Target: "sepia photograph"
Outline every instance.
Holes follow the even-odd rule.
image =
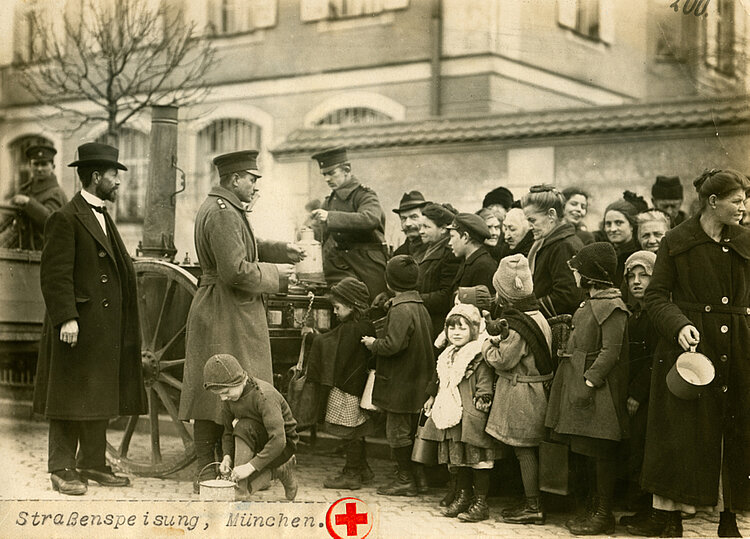
[[[37,0],[5,0],[0,7],[0,453],[0,534],[4,537],[426,537],[741,537],[750,533],[750,3],[744,0]]]

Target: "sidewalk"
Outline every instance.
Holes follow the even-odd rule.
[[[443,493],[438,489],[431,489],[429,494],[418,498],[386,497],[376,495],[374,485],[355,491],[336,491],[321,488],[324,478],[340,469],[343,459],[334,456],[317,454],[308,447],[302,449],[298,455],[298,475],[300,487],[296,502],[325,502],[329,504],[342,497],[353,496],[361,499],[379,512],[378,537],[423,537],[447,536],[458,537],[571,537],[563,524],[569,515],[557,512],[550,515],[545,526],[516,526],[495,522],[502,508],[513,502],[510,498],[490,497],[491,519],[482,523],[469,524],[441,516],[437,504]],[[191,479],[195,467],[189,467],[165,479],[138,477],[131,476],[132,487],[113,489],[90,485],[88,493],[80,498],[64,496],[51,489],[46,468],[47,442],[47,423],[0,418],[0,453],[5,456],[5,465],[0,473],[0,506],[6,500],[43,500],[56,501],[119,500],[197,502],[198,496],[193,494]],[[684,521],[684,537],[710,537],[716,535],[718,516],[700,514],[695,518]],[[376,474],[375,485],[383,483],[393,470],[393,463],[383,459],[372,459],[371,465]],[[269,490],[257,494],[257,500],[272,503],[283,500],[283,488],[276,482]],[[740,530],[750,535],[750,519],[740,517]],[[622,526],[617,526],[615,536],[630,537]]]

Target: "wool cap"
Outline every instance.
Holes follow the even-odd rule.
[[[341,145],[337,147],[326,149],[311,156],[313,160],[317,161],[320,168],[320,173],[325,174],[333,170],[338,166],[344,164],[349,163],[347,149]]]
[[[387,262],[386,269],[386,281],[392,290],[399,291],[415,290],[417,285],[418,277],[418,266],[415,260],[409,255],[398,255],[393,257]]]
[[[461,303],[454,306],[450,311],[446,317],[446,320],[453,315],[458,315],[465,319],[469,325],[473,325],[477,328],[481,327],[482,318],[480,312],[475,305]]]
[[[647,275],[652,275],[654,266],[656,259],[656,254],[649,251],[641,250],[634,253],[626,260],[624,272],[625,275],[635,267],[640,266],[644,267]]]
[[[454,218],[452,223],[446,228],[456,230],[460,233],[466,232],[476,242],[481,243],[491,236],[490,232],[483,218],[475,214],[465,213],[459,213]]]
[[[422,214],[427,218],[433,222],[439,227],[451,224],[456,213],[444,205],[435,203],[430,203],[422,208]]]
[[[460,303],[474,305],[480,310],[490,310],[491,306],[492,297],[486,285],[477,285],[470,287],[459,287],[457,291],[457,298]]]
[[[391,210],[398,215],[402,212],[426,206],[430,202],[425,200],[423,194],[419,191],[414,190],[407,193],[404,193],[400,201],[398,208]]]
[[[210,357],[203,368],[204,389],[210,389],[213,387],[231,387],[239,385],[243,383],[247,380],[248,376],[235,357],[229,354],[217,354]]]
[[[531,273],[527,258],[521,254],[516,254],[502,258],[499,263],[498,268],[493,277],[493,285],[501,297],[513,301],[528,297],[533,294],[533,282]]]
[[[261,177],[257,164],[258,151],[254,150],[244,150],[223,154],[218,156],[213,159],[214,164],[218,170],[219,176],[223,176],[229,174],[243,171],[248,172],[257,177]]]
[[[497,204],[502,206],[507,210],[511,208],[514,202],[514,198],[512,192],[506,188],[501,186],[494,189],[486,194],[483,200],[482,207],[486,207]]]
[[[118,162],[119,153],[118,149],[110,145],[93,142],[81,144],[77,149],[78,159],[67,166],[74,167],[104,165],[108,165],[127,172],[126,166]]]
[[[595,242],[585,246],[575,255],[568,261],[568,266],[573,269],[577,270],[581,276],[595,283],[613,286],[613,278],[617,269],[617,254],[612,244],[608,242]]]
[[[27,159],[32,160],[39,160],[52,161],[54,157],[57,153],[57,151],[54,147],[47,145],[35,145],[28,148],[25,153]]]
[[[683,198],[683,188],[679,176],[666,176],[658,175],[651,189],[652,197],[657,200],[675,200]]]
[[[352,305],[361,309],[367,309],[369,306],[369,290],[366,284],[353,277],[345,277],[340,282],[333,285],[330,290],[331,295],[340,299],[345,303]]]

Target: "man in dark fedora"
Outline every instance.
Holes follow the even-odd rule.
[[[476,214],[460,213],[455,216],[452,224],[447,227],[450,234],[449,244],[454,254],[461,262],[452,287],[453,293],[460,287],[471,287],[484,284],[494,296],[493,276],[497,270],[498,264],[489,253],[483,242],[490,237],[490,232],[484,220]]]
[[[394,251],[393,256],[404,254],[412,256],[418,264],[421,261],[427,249],[427,245],[422,241],[419,232],[419,227],[422,217],[422,208],[429,203],[419,191],[410,191],[402,196],[398,208],[391,210],[400,217],[401,228],[406,237],[404,243]]]
[[[679,176],[666,176],[658,175],[652,187],[652,203],[655,209],[659,210],[669,215],[672,227],[682,223],[686,218],[686,214],[681,209],[683,202],[683,189]]]
[[[216,354],[229,354],[235,357],[250,376],[273,384],[273,374],[270,341],[263,294],[285,291],[295,263],[305,255],[296,245],[284,242],[258,241],[246,214],[259,198],[258,182],[262,176],[257,165],[258,151],[242,150],[217,156],[213,161],[218,171],[219,184],[211,189],[196,216],[194,231],[195,247],[202,273],[188,314],[186,340],[186,356],[179,410],[180,420],[193,420],[194,440],[199,470],[216,460],[215,451],[220,445],[223,428],[220,398],[204,388],[203,372],[206,362]],[[194,482],[194,490],[199,490],[199,481],[217,473],[207,467]]]
[[[43,233],[46,220],[52,212],[60,208],[69,201],[57,181],[54,171],[54,157],[57,152],[54,147],[46,145],[36,145],[28,148],[25,153],[29,161],[30,175],[28,181],[21,185],[18,193],[11,198],[11,203],[18,208],[21,218],[17,226],[21,228],[20,241],[18,247],[33,250],[41,250],[43,243]]]
[[[384,233],[385,216],[375,191],[360,184],[353,174],[346,148],[336,147],[314,154],[311,158],[317,161],[321,172],[332,192],[325,200],[321,208],[312,211],[311,215],[322,230],[324,275],[330,286],[349,276],[359,279],[367,285],[371,300],[386,289],[385,279],[386,249]]]
[[[68,166],[76,167],[83,188],[72,200],[48,217],[41,260],[40,277],[46,312],[38,360],[34,394],[34,411],[50,419],[48,465],[53,488],[63,494],[80,495],[86,492],[88,479],[105,486],[121,487],[129,485],[129,478],[115,475],[105,461],[106,431],[109,419],[118,416],[140,415],[148,410],[141,369],[141,350],[134,266],[115,225],[106,208],[105,201],[115,202],[120,183],[118,171],[128,170],[118,159],[118,149],[104,144],[88,143],[78,146],[78,159]]]

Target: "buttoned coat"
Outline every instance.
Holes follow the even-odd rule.
[[[400,413],[419,413],[425,401],[425,391],[435,368],[435,361],[432,347],[431,326],[428,313],[418,293],[414,291],[406,291],[395,297],[387,314],[384,327],[384,337],[376,339],[373,344],[371,350],[376,356],[376,374],[373,392],[373,403],[386,411]]]
[[[645,293],[646,306],[660,337],[653,362],[642,484],[645,490],[685,503],[704,506],[716,504],[723,447],[725,506],[733,511],[750,510],[750,232],[739,226],[725,226],[719,243],[712,240],[702,229],[699,218],[695,215],[667,233],[660,246],[651,282]],[[715,378],[696,400],[682,400],[672,395],[666,385],[666,376],[682,350],[675,341],[680,329],[688,324],[695,326],[701,334],[697,351],[711,359],[716,370]]]
[[[78,193],[71,201],[49,217],[45,231],[45,242],[41,257],[40,278],[46,309],[37,367],[34,394],[34,411],[51,419],[84,420],[104,419],[122,415],[138,415],[146,412],[146,398],[141,369],[141,353],[135,273],[132,262],[111,218],[107,215],[108,236],[104,232],[85,199]],[[79,328],[78,343],[73,347],[60,340],[60,328],[63,323],[76,318]]]
[[[480,285],[486,285],[493,296],[495,292],[492,280],[495,273],[498,267],[498,262],[495,261],[484,246],[481,246],[471,254],[460,261],[459,265],[452,288],[452,294],[456,292],[459,287],[470,287]]]
[[[203,369],[206,362],[212,355],[220,353],[234,355],[247,373],[256,378],[272,383],[273,377],[270,342],[263,294],[278,292],[286,285],[273,262],[289,262],[284,242],[258,242],[246,217],[244,208],[238,197],[224,187],[216,186],[210,192],[197,213],[194,232],[196,250],[202,273],[188,316],[186,339],[186,357],[179,411],[180,420],[197,419],[221,422],[221,403],[217,396],[203,388]]]
[[[437,242],[430,245],[419,265],[417,288],[431,319],[432,325],[432,334],[433,340],[443,329],[446,316],[452,306],[452,288],[459,267],[460,261],[453,253],[449,245],[449,238],[447,234]]]
[[[620,290],[610,289],[596,291],[573,315],[573,329],[566,348],[566,358],[561,360],[553,381],[544,425],[560,434],[618,441],[628,436],[629,420],[626,407],[628,381],[628,364],[627,309],[620,297]],[[584,383],[587,379],[596,387],[590,388]]]
[[[328,212],[327,220],[322,227],[323,270],[329,286],[335,284],[348,276],[359,279],[367,285],[371,301],[380,293],[386,291],[385,277],[386,249],[384,234],[385,216],[377,196],[373,190],[361,184],[353,177],[351,181],[335,190],[325,200],[321,208]]]
[[[59,209],[68,202],[67,198],[53,174],[43,179],[34,180],[26,187],[19,192],[29,197],[28,203],[19,210],[27,219],[27,227],[24,231],[20,247],[39,251],[43,245],[43,233],[46,220],[52,212]]]

